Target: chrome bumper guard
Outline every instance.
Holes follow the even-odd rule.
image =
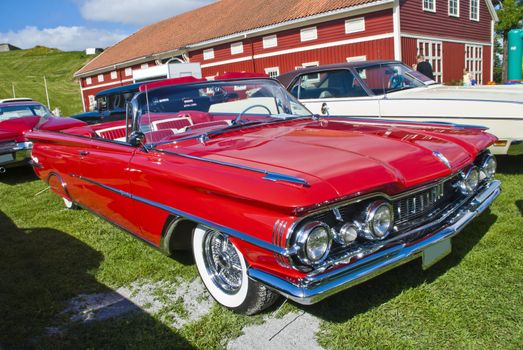
[[[31,158],[31,154],[33,146],[32,142],[22,142],[16,143],[13,147],[7,150],[3,150],[0,154],[1,155],[9,154],[13,154],[13,160],[6,162],[0,164],[0,166],[6,166],[12,164],[19,163],[27,161]]]
[[[451,224],[412,243],[403,243],[388,249],[372,254],[353,263],[324,273],[305,278],[296,284],[255,268],[249,268],[248,273],[249,277],[260,282],[290,299],[298,303],[308,305],[316,303],[329,296],[366,281],[387,271],[420,257],[423,251],[432,245],[454,236],[458,233],[472,220],[483,212],[497,198],[501,191],[500,182],[496,180],[487,185],[448,219]]]

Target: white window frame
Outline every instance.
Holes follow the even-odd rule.
[[[241,54],[244,52],[243,47],[243,42],[240,41],[240,42],[231,43],[230,46],[231,55],[234,55]]]
[[[98,82],[104,82],[104,77],[103,72],[101,75],[100,73],[97,77]]]
[[[132,76],[132,69],[131,67],[127,67],[126,69],[125,67],[125,76]]]
[[[271,35],[267,36],[264,36],[262,40],[263,42],[263,47],[264,49],[276,47],[278,46],[278,42],[277,35]]]
[[[317,28],[318,27],[314,26],[312,27],[302,28],[300,31],[300,38],[301,42],[316,40],[318,39]]]
[[[436,0],[422,0],[422,5],[423,11],[431,12],[435,13],[436,11]],[[429,4],[432,3],[432,8],[428,7],[425,6]]]
[[[90,77],[88,77],[85,79],[86,85],[91,85],[92,83],[92,78]]]
[[[444,76],[443,73],[444,70],[443,65],[443,43],[442,41],[418,39],[417,42],[417,54],[422,53],[427,61],[429,61],[433,69],[434,80],[439,83],[443,83]],[[421,53],[420,46],[422,45],[428,45],[428,52],[423,51]],[[439,55],[438,57],[437,53],[437,48],[435,53],[432,49],[433,45],[438,46],[440,46]]]
[[[207,49],[203,50],[203,59],[205,60],[209,60],[214,59],[214,49],[212,48]]]
[[[470,0],[469,5],[470,5],[469,10],[469,18],[471,21],[475,21],[479,22],[480,20],[480,1],[478,0]],[[473,17],[472,4],[474,1],[476,4],[476,11],[475,13],[476,17]]]
[[[483,46],[481,45],[469,44],[465,44],[465,69],[467,69],[471,75],[472,79],[475,79],[479,85],[483,85]]]
[[[448,15],[452,17],[456,17],[459,18],[460,16],[460,0],[448,0]],[[456,13],[451,13],[451,2],[455,2],[456,4]]]
[[[275,78],[280,75],[279,67],[268,67],[264,69],[265,73],[271,77],[271,78]]]
[[[355,33],[365,31],[365,17],[357,17],[359,18],[354,18],[346,20],[345,21],[345,34]]]
[[[117,79],[117,73],[116,71],[112,71],[110,74],[111,79]]]
[[[362,56],[358,56],[346,57],[346,62],[356,62],[365,61],[367,60],[367,56],[365,55],[360,55]]]
[[[149,67],[148,63],[145,63],[141,64],[141,69],[145,69]]]

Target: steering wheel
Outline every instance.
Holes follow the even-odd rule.
[[[268,114],[271,115],[272,113],[270,109],[267,106],[258,104],[257,105],[253,105],[248,107],[238,114],[238,116],[233,120],[232,124],[235,125],[241,122],[242,116],[248,111],[254,108],[260,107],[263,108],[268,111]]]

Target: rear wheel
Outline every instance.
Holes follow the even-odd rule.
[[[206,287],[215,300],[222,305],[236,312],[249,315],[257,313],[272,305],[277,300],[278,295],[260,283],[250,279],[247,274],[247,266],[243,255],[229,239],[226,235],[215,230],[200,225],[195,228],[193,235],[193,252],[199,273]]]
[[[65,198],[63,198],[63,200],[65,207],[69,210],[76,210],[80,208],[73,202]]]

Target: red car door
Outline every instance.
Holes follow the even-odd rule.
[[[129,177],[129,163],[135,151],[134,147],[125,144],[99,139],[94,139],[78,152],[81,158],[81,177],[83,185],[83,191],[81,204],[104,218],[126,230],[136,234],[140,233],[139,226],[136,221],[136,216],[133,209],[133,203],[130,197],[131,191]]]

